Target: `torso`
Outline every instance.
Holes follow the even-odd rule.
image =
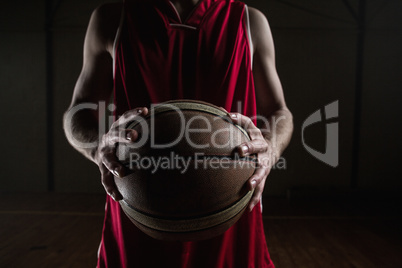
[[[186,25],[180,24],[180,20],[169,5],[151,6],[145,1],[138,5],[125,1],[126,11],[125,20],[114,51],[113,47],[115,34],[106,35],[107,49],[115,61],[114,93],[115,113],[116,118],[123,113],[136,107],[142,107],[173,99],[191,98],[206,101],[234,112],[240,112],[250,117],[257,115],[249,47],[242,18],[245,4],[236,1],[222,0],[203,0],[205,5],[197,9],[189,19]],[[132,267],[135,262],[137,266],[174,267],[221,267],[225,264],[229,267],[272,267],[265,239],[261,212],[259,204],[251,213],[245,213],[238,222],[223,234],[212,239],[195,242],[171,243],[154,240],[138,230],[123,213],[119,205],[108,197],[101,247],[99,253],[99,267],[109,263],[111,267]],[[115,11],[108,19],[113,19],[114,26],[120,22],[120,12]],[[117,33],[117,25],[113,31]],[[115,5],[116,10],[122,9]]]

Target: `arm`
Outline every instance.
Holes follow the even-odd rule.
[[[75,113],[73,117],[68,117],[73,114],[68,112],[79,104],[89,103],[97,105],[102,101],[108,103],[113,88],[112,57],[111,58],[112,47],[111,32],[113,27],[104,27],[107,25],[106,6],[103,6],[96,9],[92,15],[88,27],[84,43],[83,60],[83,66],[80,74],[75,86],[72,101],[68,110],[64,116],[64,129],[69,142],[76,149],[89,159],[95,162],[97,146],[92,146],[89,148],[82,148],[78,143],[86,144],[91,142],[98,143],[99,137],[102,133],[98,133],[98,111],[93,109],[83,109]]]
[[[257,110],[260,117],[257,123],[258,127],[253,124],[250,118],[244,116],[239,114],[234,114],[234,121],[245,127],[248,131],[251,137],[251,141],[240,146],[240,152],[243,156],[257,153],[259,161],[259,166],[254,174],[249,181],[249,188],[255,190],[254,195],[249,206],[250,212],[260,200],[265,184],[266,179],[272,167],[277,161],[289,143],[293,132],[293,120],[292,115],[286,105],[282,87],[275,65],[275,51],[272,36],[268,22],[264,15],[259,11],[253,8],[249,8],[250,16],[250,20],[251,36],[253,44],[253,72],[257,101]]]
[[[270,121],[269,127],[263,123],[260,127],[263,132],[264,137],[268,140],[273,147],[273,153],[279,158],[290,142],[293,130],[293,117],[286,105],[282,87],[276,68],[274,43],[269,25],[267,19],[261,12],[254,8],[250,8],[250,23],[252,34],[252,38],[254,46],[254,60],[253,73],[255,82],[255,86],[257,98],[257,111]]]
[[[120,177],[124,175],[124,169],[115,156],[115,144],[118,142],[129,142],[136,139],[137,133],[127,131],[123,129],[125,123],[141,113],[137,110],[129,112],[113,124],[110,130],[106,133],[102,133],[99,126],[100,120],[105,120],[105,114],[99,114],[98,107],[100,102],[108,103],[113,89],[113,61],[112,59],[114,38],[119,24],[122,8],[122,4],[105,4],[94,11],[91,17],[87,31],[84,44],[84,52],[83,67],[76,84],[71,104],[69,108],[66,112],[63,119],[64,128],[67,139],[74,148],[99,166],[102,177],[102,183],[107,193],[116,200],[121,199],[121,195],[117,190],[114,181],[114,176]],[[88,106],[88,104],[98,108],[75,109],[81,105]],[[141,112],[147,112],[146,109]]]

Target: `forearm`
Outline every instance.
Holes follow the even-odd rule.
[[[96,163],[97,162],[96,157],[97,150],[101,133],[99,131],[99,127],[98,120],[92,111],[87,109],[75,112],[73,109],[69,109],[64,115],[63,122],[64,130],[68,141],[73,147],[87,158],[92,161]]]
[[[287,109],[280,109],[276,111],[266,120],[261,129],[263,135],[266,140],[270,143],[272,151],[271,153],[274,160],[273,163],[274,165],[278,160],[290,142],[292,136],[293,130],[293,117],[290,111],[286,108]]]

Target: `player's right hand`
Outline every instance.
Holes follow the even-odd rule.
[[[114,177],[122,178],[125,174],[125,168],[119,161],[116,155],[116,143],[132,143],[136,141],[139,136],[139,133],[133,130],[125,129],[128,123],[135,120],[139,116],[144,116],[148,114],[148,109],[145,107],[144,107],[131,110],[125,113],[116,121],[112,125],[109,131],[103,135],[100,141],[96,152],[95,159],[99,167],[101,174],[101,181],[106,193],[112,197],[116,201],[123,199],[122,195],[118,191],[114,181]]]

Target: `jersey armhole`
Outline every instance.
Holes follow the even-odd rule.
[[[253,62],[253,55],[254,53],[253,48],[254,50],[251,34],[250,21],[249,14],[249,10],[247,4],[245,4],[244,8],[244,12],[245,16],[244,17],[244,23],[247,34],[246,33],[249,45],[250,55],[251,68],[252,70]]]
[[[117,44],[119,41],[121,35],[123,23],[124,21],[124,14],[125,14],[124,10],[124,5],[123,5],[120,18],[119,26],[118,26],[116,34],[114,39],[113,46],[113,79],[115,78],[116,66],[116,60],[117,48]]]

